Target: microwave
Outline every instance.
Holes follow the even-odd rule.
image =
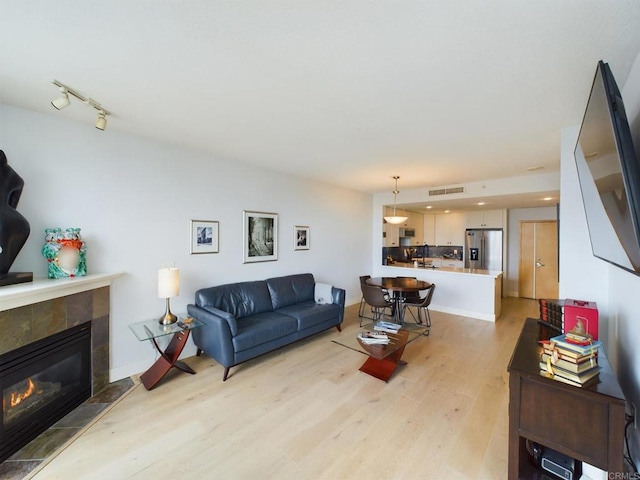
[[[399,231],[399,237],[415,237],[415,229],[411,228],[400,228]]]

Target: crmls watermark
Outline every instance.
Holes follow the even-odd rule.
[[[640,474],[638,473],[616,472],[608,472],[608,477],[607,475],[608,480],[640,480]]]

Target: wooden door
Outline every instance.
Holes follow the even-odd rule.
[[[557,221],[541,221],[539,222],[520,222],[520,250],[519,273],[519,297],[538,299],[543,298],[558,298],[558,248]]]

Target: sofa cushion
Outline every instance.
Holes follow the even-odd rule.
[[[301,331],[313,326],[338,317],[340,312],[341,307],[334,304],[318,304],[313,300],[289,306],[278,309],[276,312],[288,315],[296,319],[298,331]]]
[[[270,292],[273,309],[274,310],[314,299],[315,280],[312,274],[307,273],[267,279],[266,283]]]
[[[233,338],[234,351],[239,352],[287,335],[298,331],[297,319],[277,312],[265,312],[243,318],[237,322],[238,328],[238,333]]]
[[[238,319],[252,315],[273,310],[269,290],[264,281],[250,281],[223,285],[201,289],[196,292],[196,305],[202,308],[210,306],[229,313]]]

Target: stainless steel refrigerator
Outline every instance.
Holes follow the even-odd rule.
[[[479,269],[497,271],[503,271],[503,229],[466,229],[466,236],[465,263],[465,268]]]

